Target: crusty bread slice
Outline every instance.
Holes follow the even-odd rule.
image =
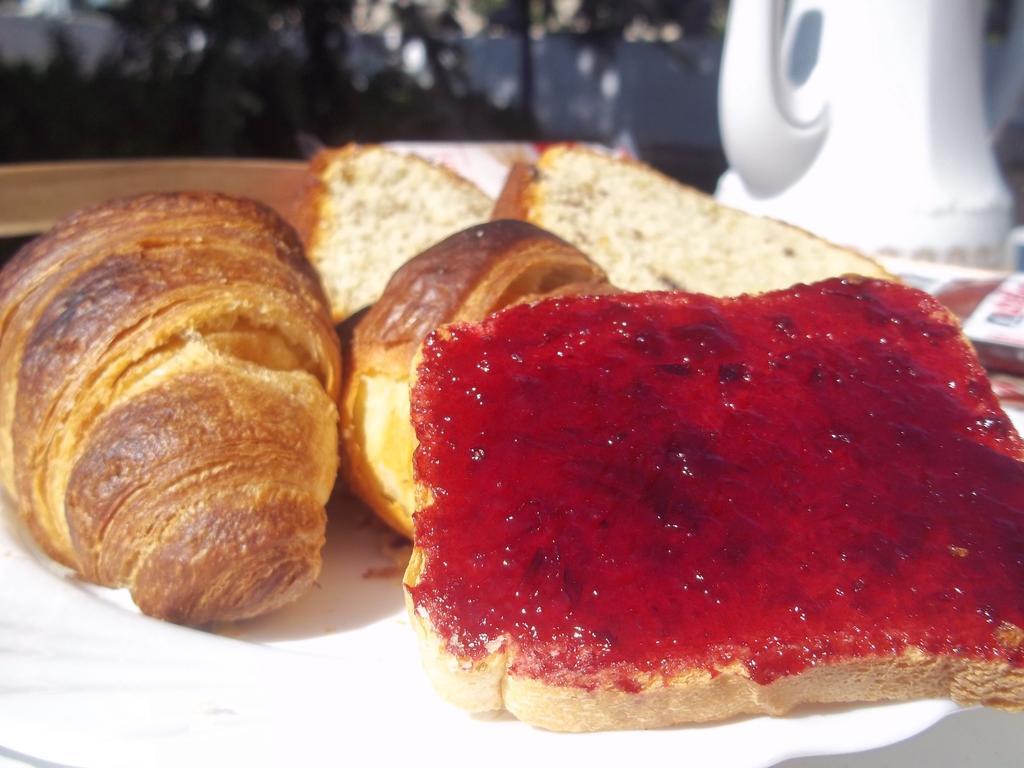
[[[405,261],[446,236],[487,219],[494,202],[477,187],[450,170],[415,156],[395,152],[380,145],[352,145],[320,152],[310,163],[310,180],[295,218],[309,257],[319,273],[331,301],[333,318],[338,322],[376,300],[393,272]]]
[[[955,320],[928,295],[889,281],[848,278],[738,300],[666,293],[559,299],[505,310],[477,324],[442,327],[424,343],[410,402],[417,437],[415,547],[405,578],[407,603],[427,673],[443,697],[473,712],[505,708],[525,722],[556,730],[656,727],[754,713],[781,714],[800,704],[947,697],[957,702],[1024,710],[1024,445],[1000,407]]]
[[[722,206],[706,194],[675,181],[644,164],[573,145],[556,145],[546,150],[534,166],[516,165],[494,210],[493,218],[519,218],[551,231],[579,248],[607,271],[613,284],[632,291],[677,289],[723,296],[762,292],[849,273],[893,279],[881,266],[862,254],[828,242],[796,227]]]

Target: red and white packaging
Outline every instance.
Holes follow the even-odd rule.
[[[984,365],[990,369],[1024,376],[1024,273],[1013,273],[1004,279],[992,290],[985,295],[964,321],[964,332],[975,346]]]

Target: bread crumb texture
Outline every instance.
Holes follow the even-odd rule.
[[[335,320],[339,320],[372,303],[378,298],[392,273],[407,260],[436,242],[462,229],[487,219],[492,205],[490,198],[472,184],[446,169],[416,157],[403,155],[380,147],[352,147],[336,152],[323,167],[321,178],[323,186],[310,254],[329,295]]]
[[[573,147],[556,147],[547,151],[538,163],[539,177],[527,197],[527,219],[575,244],[608,271],[612,283],[627,290],[684,290],[722,296],[763,292],[849,273],[886,278],[891,276],[866,256],[820,239],[796,227],[722,206],[709,196],[678,183],[644,165]]]

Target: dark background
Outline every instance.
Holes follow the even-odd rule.
[[[103,4],[70,3],[81,14],[105,14],[116,21],[122,33],[118,45],[90,71],[85,71],[59,18],[53,20],[54,55],[46,66],[7,63],[0,71],[0,162],[130,156],[239,156],[300,157],[305,134],[329,144],[400,139],[556,140],[535,117],[533,104],[537,78],[531,50],[543,36],[565,35],[580,46],[606,50],[625,36],[669,49],[682,38],[720,38],[727,4],[724,0],[582,0],[569,15],[555,2],[351,2],[324,0],[292,2],[205,0],[132,0]],[[520,54],[513,63],[516,88],[510,103],[501,104],[468,82],[462,40],[467,36],[518,40]],[[411,73],[403,63],[402,49],[416,39],[425,53],[421,72]],[[352,56],[356,37],[364,58],[370,51],[373,71]],[[366,8],[392,20],[374,24],[360,18]],[[608,142],[615,138],[596,131],[570,138]]]
[[[710,190],[726,165],[718,137],[714,101],[718,55],[728,8],[728,0],[431,0],[387,2],[380,0],[292,0],[50,0],[45,26],[48,54],[33,61],[0,49],[0,162],[167,156],[305,157],[319,145],[394,140],[582,140],[613,144],[625,141],[644,159],[685,182]],[[637,112],[637,103],[611,97],[595,83],[626,66],[625,47],[634,60],[658,63],[650,73],[623,79],[623,88],[650,87],[654,100],[679,99],[668,125],[657,125],[657,109],[641,125],[612,111]],[[470,58],[489,48],[504,51],[498,59],[511,86],[502,94],[471,76]],[[1018,191],[1024,182],[1024,127],[1004,135],[998,147],[1005,172]],[[72,30],[76,22],[99,22],[117,37],[98,58],[88,59],[77,44]],[[568,81],[550,72],[552,41],[591,60],[590,68]],[[995,40],[1006,33],[1011,0],[988,0],[988,35]],[[551,119],[552,90],[561,87],[579,114],[568,122]],[[26,15],[33,2],[0,0],[0,19]],[[676,77],[682,85],[657,82]]]

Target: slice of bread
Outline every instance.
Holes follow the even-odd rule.
[[[893,279],[883,268],[864,255],[828,242],[796,227],[722,206],[706,194],[683,185],[641,163],[570,145],[557,145],[546,150],[534,166],[515,166],[492,217],[524,219],[556,234],[582,250],[607,271],[613,284],[631,291],[677,289],[723,296],[762,292],[849,273]]]
[[[376,300],[394,271],[409,258],[445,237],[488,218],[494,202],[477,187],[448,169],[415,156],[396,152],[377,145],[352,145],[322,151],[311,160],[310,179],[295,219],[309,257],[319,273],[330,298],[334,320],[340,321]]]
[[[1024,445],[994,397],[983,371],[951,315],[928,295],[894,282],[848,277],[735,300],[674,292],[553,299],[507,309],[475,324],[440,328],[424,343],[410,402],[417,440],[415,546],[406,577],[408,607],[428,673],[442,696],[471,711],[505,708],[528,723],[559,730],[653,727],[753,713],[780,714],[808,702],[850,702],[947,696],[961,703],[1024,709]]]

